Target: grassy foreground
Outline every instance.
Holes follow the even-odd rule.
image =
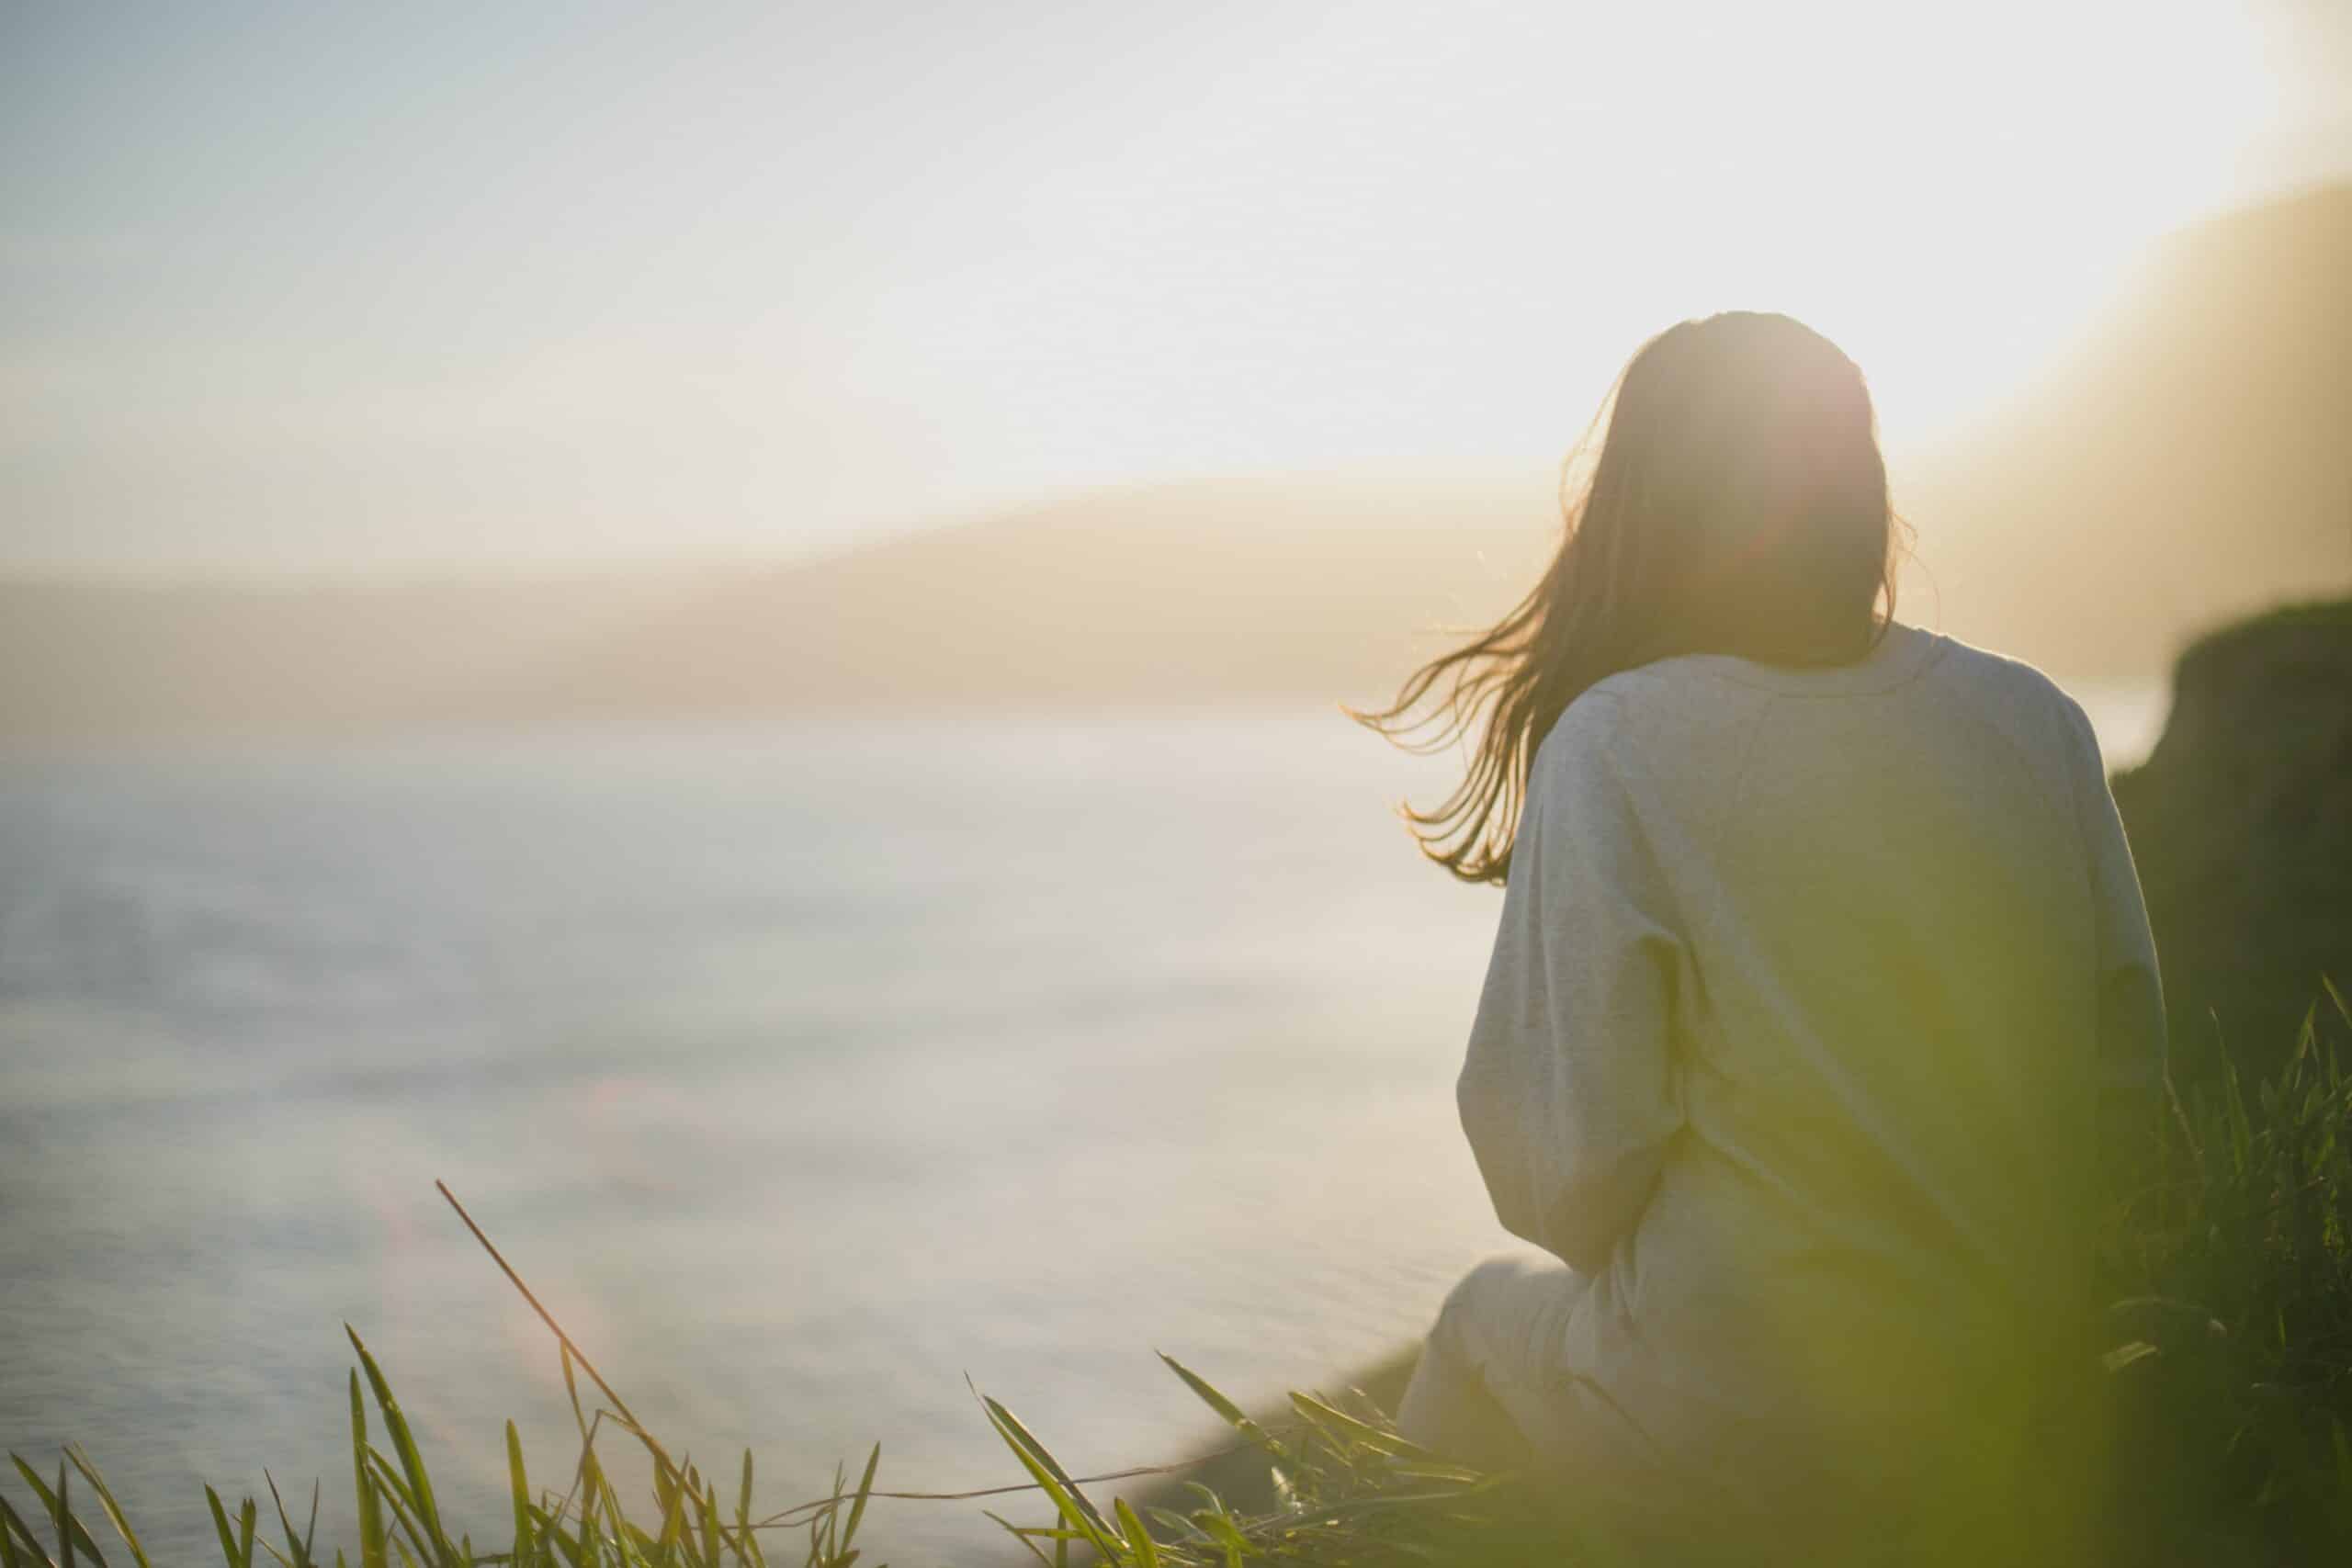
[[[1857,1511],[1803,1561],[2278,1564],[2352,1561],[2352,1010],[2334,988],[2306,1016],[2281,1069],[2250,1089],[2226,1067],[2215,1085],[2163,1106],[2144,1168],[2117,1193],[2101,1261],[2114,1301],[2081,1389],[2076,1430],[2096,1435],[2087,1466],[2050,1454],[2039,1490],[2061,1493],[2056,1524],[2022,1470],[1956,1470],[1935,1530]],[[1280,1418],[1252,1416],[1172,1359],[1168,1367],[1261,1458],[1249,1483],[1220,1490],[1178,1478],[1190,1466],[1076,1478],[1004,1404],[983,1397],[979,1411],[1009,1450],[1027,1524],[994,1517],[1035,1561],[1194,1568],[1262,1562],[1329,1565],[1763,1562],[1796,1556],[1788,1538],[1628,1535],[1602,1499],[1562,1494],[1568,1483],[1476,1474],[1414,1448],[1365,1395],[1294,1393]],[[349,1392],[357,1540],[329,1548],[316,1541],[317,1488],[300,1525],[272,1481],[268,1505],[204,1494],[229,1568],[385,1568],[506,1563],[539,1568],[695,1568],[779,1563],[848,1568],[870,1499],[888,1496],[978,1506],[974,1498],[878,1488],[879,1449],[868,1452],[854,1487],[841,1472],[822,1495],[781,1509],[758,1505],[748,1450],[726,1484],[647,1430],[484,1236],[481,1239],[555,1337],[580,1443],[536,1484],[511,1421],[505,1431],[512,1516],[463,1522],[442,1515],[427,1466],[387,1378],[355,1331]],[[49,1472],[12,1454],[23,1492],[0,1498],[0,1568],[153,1563],[90,1457],[72,1446]],[[604,1452],[617,1442],[650,1466],[651,1493],[631,1507],[612,1481]],[[1137,1483],[1103,1505],[1103,1485]]]

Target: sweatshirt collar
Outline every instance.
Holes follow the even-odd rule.
[[[1944,654],[1950,643],[1938,634],[1894,621],[1875,647],[1861,659],[1839,665],[1782,666],[1761,663],[1730,655],[1687,655],[1691,666],[1738,684],[1796,695],[1860,694],[1892,690],[1917,678]]]

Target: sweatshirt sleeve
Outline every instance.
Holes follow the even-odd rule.
[[[2166,1021],[2155,949],[2132,856],[2105,771],[2096,733],[2079,707],[2069,705],[2075,742],[2075,798],[2088,865],[2097,919],[2098,1002],[2097,1072],[2100,1093],[2101,1138],[2109,1156],[2130,1158],[2133,1151],[2116,1146],[2139,1141],[2126,1130],[2144,1122],[2152,1130],[2154,1100],[2163,1084],[2166,1054]]]
[[[1456,1093],[1463,1124],[1502,1226],[1588,1273],[1603,1269],[1617,1241],[1639,1221],[1681,1117],[1669,1063],[1670,1007],[1682,946],[1670,921],[1660,872],[1644,839],[1613,749],[1614,699],[1590,693],[1572,705],[1538,750],[1515,843],[1500,922]]]

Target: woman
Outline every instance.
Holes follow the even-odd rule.
[[[1492,1261],[1460,1284],[1439,1317],[1398,1416],[1408,1438],[1482,1463],[1521,1465],[1689,1517],[1812,1517],[1865,1496],[1916,1512],[1923,1485],[1999,1494],[2008,1461],[2032,1452],[2036,1398],[2075,1357],[2088,1306],[2100,1097],[2137,1098],[2157,1083],[2164,1043],[2155,961],[2133,867],[2083,711],[2037,671],[1894,620],[1894,525],[1865,380],[1836,346],[1785,316],[1734,312],[1675,325],[1642,347],[1619,379],[1600,451],[1544,581],[1492,630],[1416,672],[1387,713],[1355,716],[1395,739],[1420,728],[1408,715],[1439,692],[1437,748],[1480,728],[1466,780],[1437,810],[1408,813],[1425,852],[1461,879],[1505,884],[1500,925],[1457,1089],[1462,1122],[1502,1225],[1550,1257]]]

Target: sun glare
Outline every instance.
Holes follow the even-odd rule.
[[[1491,192],[1493,201],[1529,199],[1516,180],[1545,164],[1573,165],[1538,246],[1567,260],[1574,272],[1532,284],[1569,301],[1550,316],[1597,389],[1636,343],[1669,321],[1722,309],[1781,309],[1838,340],[1871,376],[1891,446],[1938,444],[1996,409],[2096,320],[2161,233],[2246,197],[2245,158],[2279,90],[2257,20],[2239,5],[2185,3],[2154,14],[2119,6],[2053,6],[1999,0],[1964,8],[1826,3],[1770,7],[1666,6],[1624,12],[1581,6],[1545,14],[1548,53],[1625,63],[1603,78],[1564,80],[1555,137]],[[1498,108],[1475,139],[1499,147],[1526,133]]]
[[[1896,446],[1934,441],[1996,409],[2112,301],[2154,238],[2238,196],[2239,157],[2277,91],[2256,26],[2240,6],[2179,5],[2162,11],[1992,4],[1969,8],[1964,28],[1917,7],[1828,7],[1800,31],[1756,17],[1725,25],[1755,31],[1711,55],[1722,78],[1707,85],[1719,109],[1693,139],[1757,144],[1743,165],[1776,161],[1789,175],[1745,201],[1760,240],[1736,260],[1747,276],[1726,280],[1726,304],[1774,299],[1838,340],[1871,377],[1889,438]]]
[[[1535,467],[1571,443],[1634,347],[1671,321],[1729,308],[1790,311],[1838,341],[1871,376],[1892,451],[1952,443],[2095,322],[2153,239],[2276,186],[2266,139],[2329,123],[2282,6],[2246,0],[1991,0],[1927,6],[1863,0],[1365,0],[1181,8],[1023,9],[903,38],[840,6],[663,38],[660,70],[588,30],[510,95],[436,32],[458,115],[373,77],[373,96],[321,96],[333,72],[269,64],[255,121],[303,129],[247,148],[201,93],[79,112],[107,146],[56,143],[54,191],[0,237],[0,272],[67,312],[23,341],[3,423],[34,432],[23,514],[91,517],[88,528],[9,539],[21,558],[327,564],[808,548],[1106,486],[1227,474]],[[185,141],[218,150],[163,207],[107,175]],[[161,74],[159,84],[236,79],[221,69]]]

